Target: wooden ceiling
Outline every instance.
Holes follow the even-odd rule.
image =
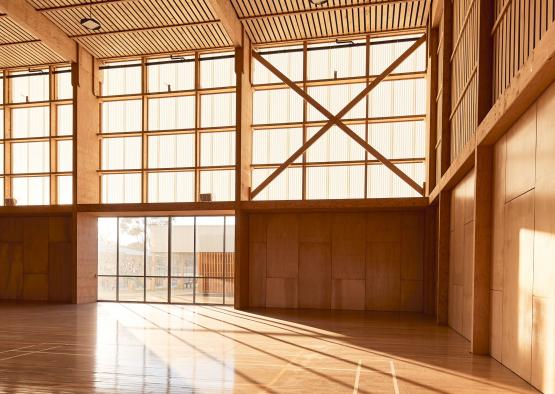
[[[224,47],[232,46],[232,42],[210,4],[212,0],[92,0],[92,16],[100,21],[103,27],[97,32],[92,32],[81,26],[80,20],[91,15],[91,0],[27,0],[35,9],[46,17],[66,34],[99,58],[108,58]],[[229,0],[253,43],[262,44],[332,36],[350,35],[370,32],[401,31],[421,28],[426,26],[430,0],[331,0],[320,6],[315,6],[308,0]],[[0,67],[9,67],[59,62],[63,60],[38,40],[20,28],[6,16],[0,16]]]
[[[315,6],[308,0],[231,0],[235,9],[249,36],[254,43],[266,43],[332,36],[349,35],[372,32],[380,32],[421,28],[426,25],[430,0],[330,0],[322,6]]]
[[[0,14],[0,68],[25,66],[29,66],[41,64],[56,63],[63,62],[62,58],[51,50],[45,45],[23,29],[6,15]]]

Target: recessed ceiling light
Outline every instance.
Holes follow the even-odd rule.
[[[315,5],[316,6],[320,6],[328,3],[328,0],[309,0],[311,4]]]
[[[92,1],[91,1],[89,9],[89,17],[85,17],[80,20],[80,24],[87,29],[92,31],[96,31],[100,29],[101,27],[101,23],[96,19],[92,16]]]

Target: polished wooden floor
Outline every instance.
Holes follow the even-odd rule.
[[[101,303],[88,305],[0,304],[0,392],[21,393],[65,392],[178,393],[262,392],[273,393],[418,393],[534,392],[531,387],[492,358],[469,355],[467,341],[450,329],[436,326],[432,321],[420,315],[388,313],[293,311],[242,312],[226,307]]]

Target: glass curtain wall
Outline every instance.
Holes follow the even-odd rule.
[[[399,197],[412,197],[418,194],[340,129],[334,126],[329,130],[300,157],[261,192],[255,199],[266,200],[332,199]],[[405,36],[385,38],[374,38],[369,36],[354,40],[317,43],[305,43],[301,45],[282,47],[263,48],[258,51],[262,56],[332,113],[336,114],[414,42],[419,36]],[[424,180],[425,152],[426,85],[425,81],[426,49],[424,44],[408,58],[387,78],[343,117],[343,121],[356,133],[421,185]],[[258,61],[253,59],[253,148],[252,165],[253,189],[266,179],[275,169],[324,126],[328,119],[287,86]]]
[[[98,223],[99,244],[98,279],[98,301],[106,301],[168,303],[233,304],[234,288],[234,250],[235,218],[231,216],[187,216],[183,217],[127,217],[99,218]]]
[[[1,192],[0,205],[4,204],[6,197],[15,199],[17,205],[38,205],[71,204],[73,199],[73,108],[71,76],[71,70],[69,66],[60,65],[33,69],[17,70],[3,70],[0,74],[0,188]]]
[[[153,58],[106,63],[102,68],[103,77],[101,107],[101,198],[103,203],[179,202],[199,201],[202,193],[204,199],[215,201],[234,201],[235,175],[235,88],[234,53],[197,53],[190,55]]]

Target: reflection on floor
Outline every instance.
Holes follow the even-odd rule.
[[[236,311],[229,307],[101,303],[89,305],[0,304],[0,392],[98,392],[209,393],[213,392],[324,393],[416,393],[534,392],[531,387],[492,358],[469,355],[467,341],[450,329],[436,326],[431,320],[416,314],[311,311]]]

